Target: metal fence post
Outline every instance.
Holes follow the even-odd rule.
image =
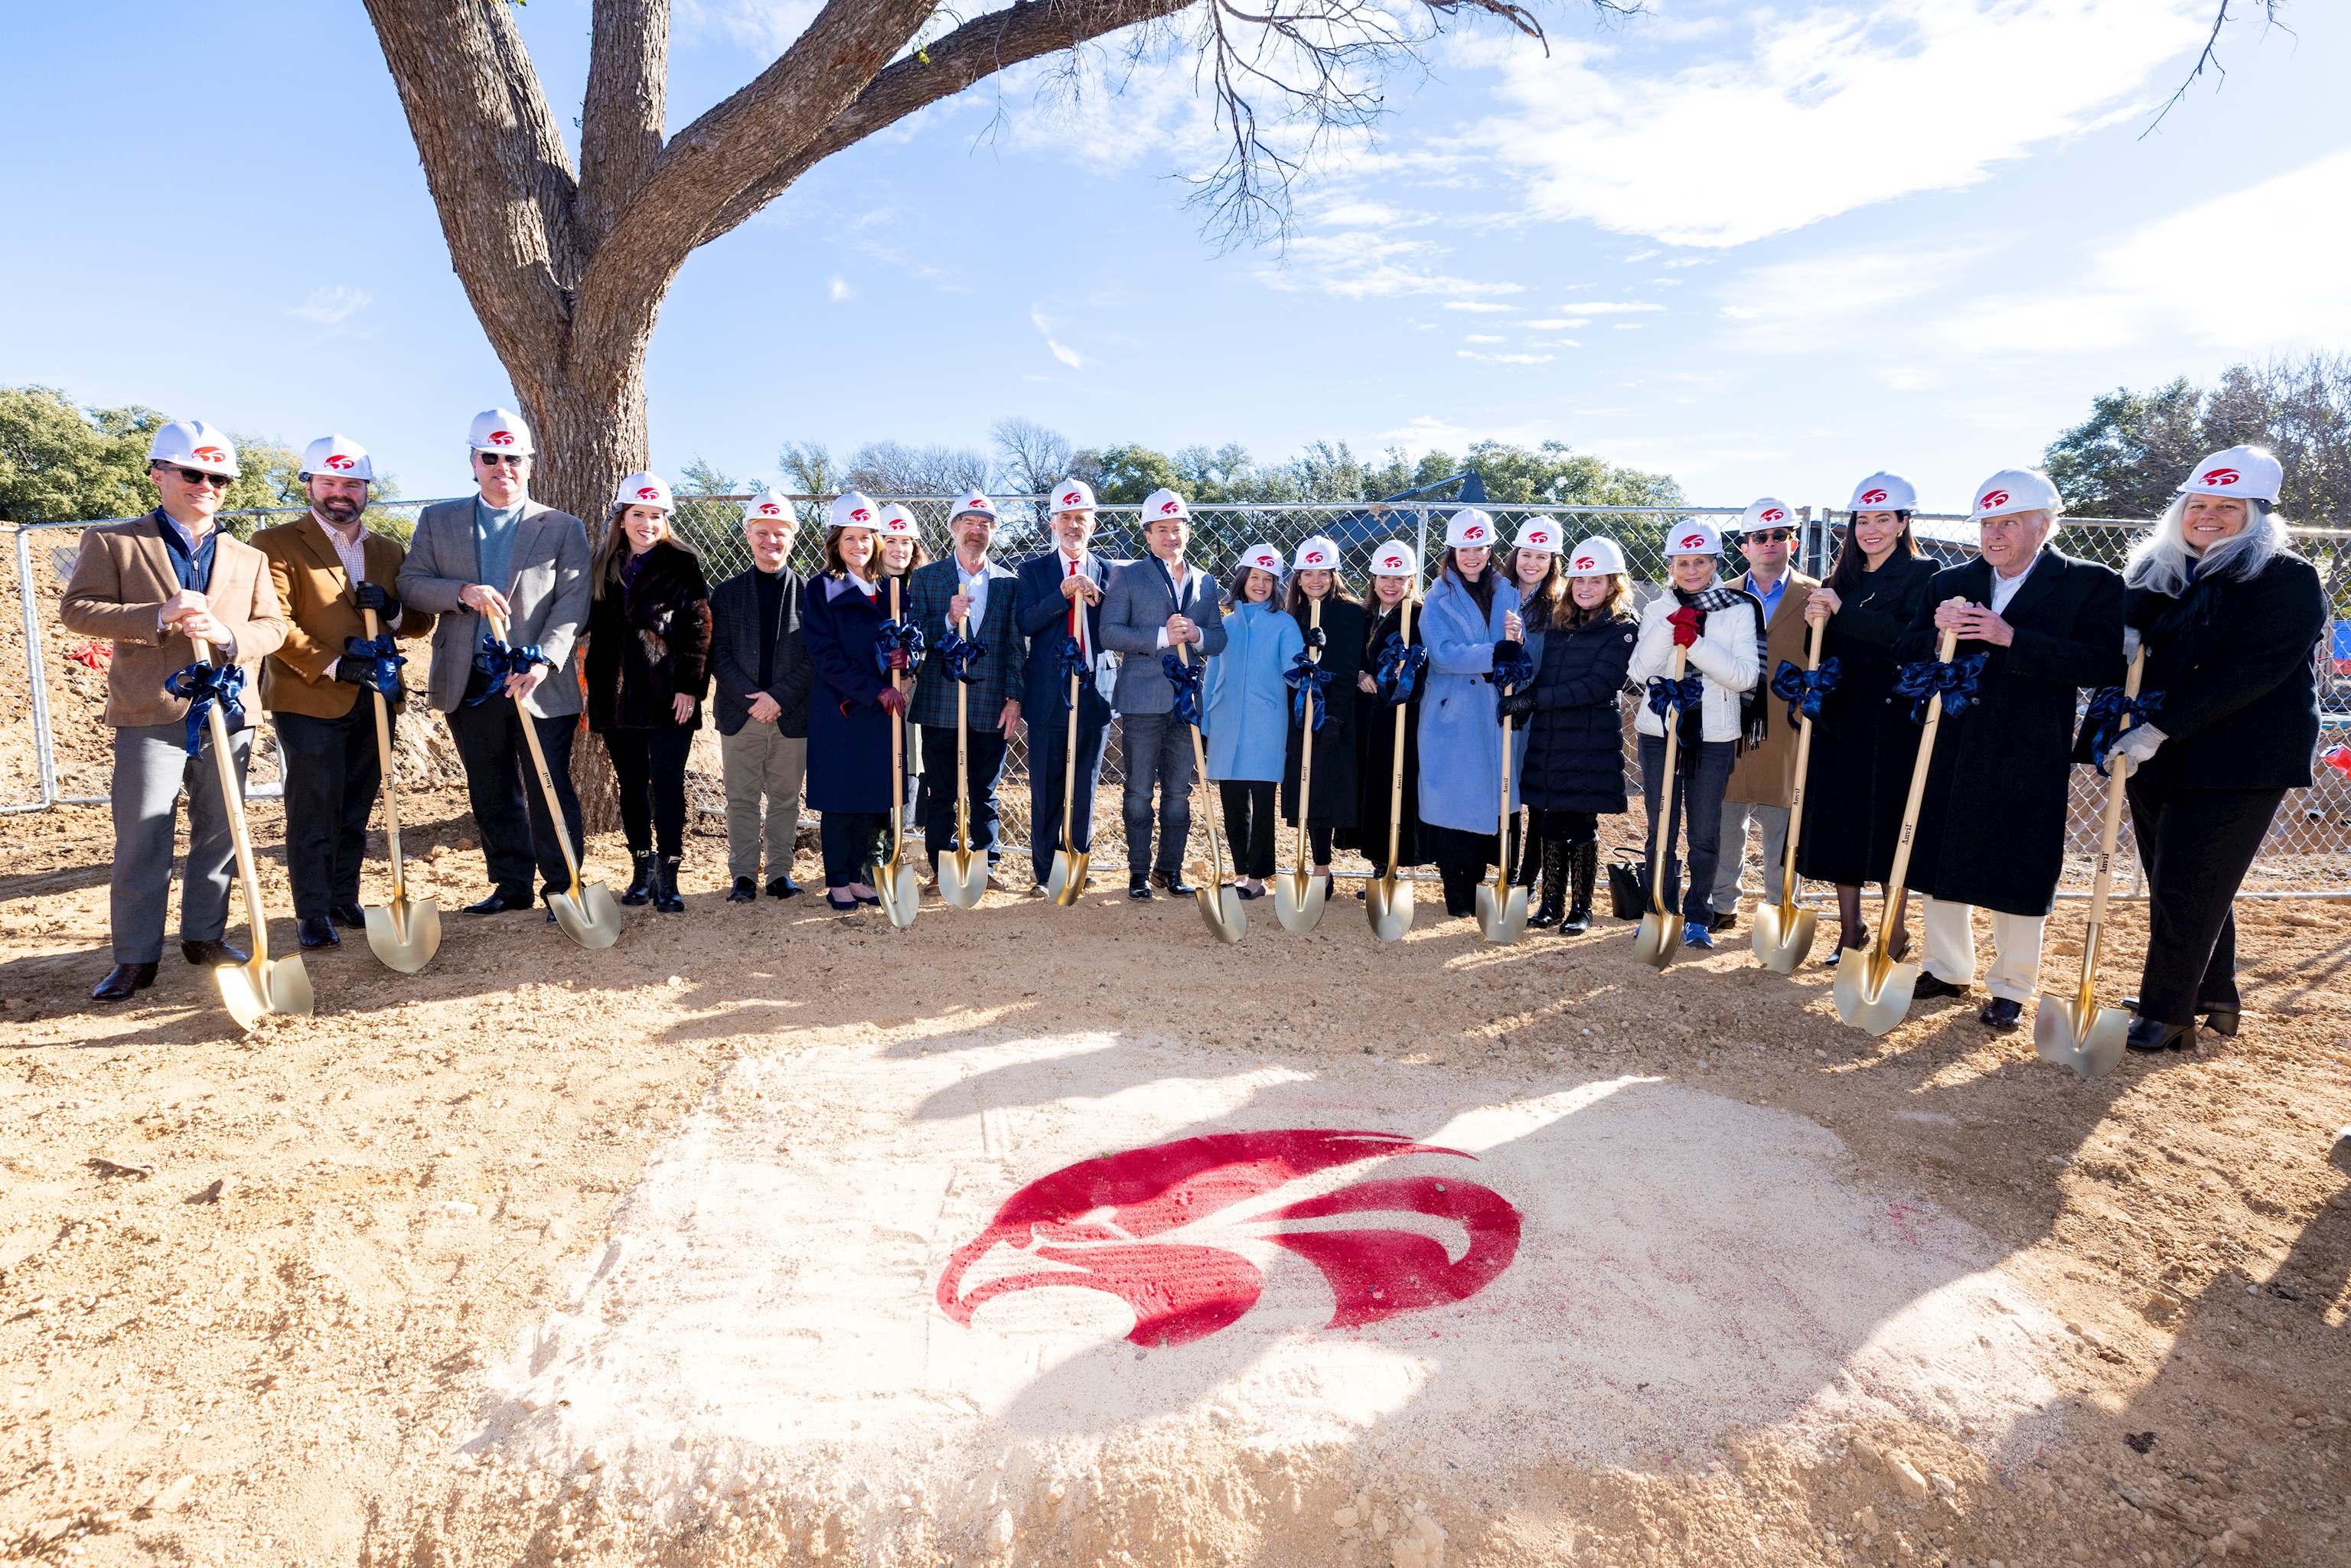
[[[29,706],[33,725],[40,799],[38,806],[12,808],[16,810],[47,810],[57,802],[57,788],[39,619],[36,604],[28,532],[21,527],[15,530],[15,554],[29,684]]]

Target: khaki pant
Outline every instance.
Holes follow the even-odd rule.
[[[791,872],[807,758],[807,740],[783,736],[775,724],[751,721],[734,736],[720,736],[728,845],[729,877],[758,879],[761,862],[762,796],[767,801],[764,832],[768,879],[789,875]]]
[[[1993,962],[1984,977],[1987,989],[1994,997],[2025,1003],[2037,992],[2043,934],[2044,918],[1987,910],[1994,943]],[[1922,968],[1953,985],[1969,986],[1975,982],[1977,967],[1972,923],[1973,906],[1922,898],[1924,937]]]

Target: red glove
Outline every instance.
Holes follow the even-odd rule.
[[[1687,648],[1698,642],[1703,618],[1701,612],[1694,606],[1685,606],[1678,609],[1667,619],[1674,630],[1674,641],[1677,645]]]
[[[889,654],[887,660],[888,667],[894,671],[904,671],[911,667],[910,656],[904,647],[894,647]]]
[[[885,687],[879,695],[877,700],[880,706],[888,714],[893,716],[903,716],[909,705],[906,694],[893,687]]]

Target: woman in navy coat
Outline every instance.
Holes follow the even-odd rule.
[[[1280,552],[1268,544],[1247,550],[1227,591],[1231,608],[1221,619],[1228,637],[1224,651],[1210,658],[1203,684],[1204,738],[1208,779],[1216,782],[1236,865],[1237,891],[1243,899],[1258,898],[1275,868],[1275,796],[1283,764],[1290,710],[1284,673],[1304,643],[1294,620],[1281,612],[1275,598],[1282,563]]]
[[[1370,598],[1366,610],[1367,627],[1356,682],[1355,721],[1359,807],[1355,823],[1340,822],[1334,835],[1338,847],[1356,849],[1372,863],[1374,879],[1386,874],[1396,744],[1395,707],[1380,690],[1377,677],[1391,638],[1401,638],[1405,606],[1412,608],[1412,648],[1426,651],[1426,631],[1420,615],[1416,552],[1401,539],[1376,546],[1368,566]],[[1401,808],[1396,825],[1396,859],[1399,869],[1425,864],[1418,807],[1419,763],[1418,733],[1426,680],[1416,678],[1405,704]]]
[[[843,913],[880,900],[863,874],[888,827],[893,794],[892,715],[904,713],[907,698],[893,689],[877,655],[880,629],[888,614],[876,578],[877,508],[870,498],[853,491],[834,500],[825,546],[825,570],[809,580],[802,613],[803,638],[815,675],[809,721],[808,802],[820,813],[828,905]]]
[[[1520,593],[1493,565],[1494,524],[1483,510],[1466,508],[1454,514],[1447,527],[1447,547],[1421,619],[1430,656],[1418,735],[1420,765],[1419,809],[1427,847],[1440,873],[1448,916],[1467,917],[1474,914],[1476,887],[1489,864],[1496,863],[1505,770],[1495,688],[1489,678],[1498,660],[1522,656],[1524,645],[1506,634],[1517,619]],[[1518,805],[1514,788],[1509,808]]]

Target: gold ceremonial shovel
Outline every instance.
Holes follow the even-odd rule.
[[[436,900],[412,901],[406,894],[397,813],[396,785],[388,704],[381,690],[371,687],[385,804],[387,836],[392,885],[390,904],[362,907],[370,948],[381,962],[399,972],[416,973],[436,955],[441,935]],[[378,622],[373,610],[361,610],[367,640],[372,643],[378,637]]]
[[[1896,963],[1889,956],[1888,939],[1896,911],[1901,908],[1908,862],[1942,709],[1939,688],[1930,701],[1918,748],[1885,901],[1875,940],[1865,954],[1840,958],[1832,991],[1839,1015],[1848,1023],[1881,1038],[1902,1021],[1912,1001],[1920,967],[1917,963]],[[1938,649],[1937,662],[1947,664],[1953,661],[1958,637],[1956,630],[1945,630]]]
[[[1325,883],[1311,870],[1308,818],[1311,801],[1314,700],[1310,687],[1305,698],[1301,737],[1301,747],[1295,868],[1275,878],[1274,893],[1277,916],[1284,929],[1299,934],[1314,929],[1323,913],[1326,895]],[[1321,599],[1310,599],[1310,624],[1319,631]],[[1310,661],[1319,667],[1320,649],[1310,651]]]
[[[1195,895],[1206,925],[1221,940],[1228,944],[1239,942],[1246,931],[1246,914],[1237,890],[1226,883],[1226,864],[1213,800],[1204,813],[1212,853],[1211,863],[1206,868],[1194,864]],[[1207,777],[1204,746],[1197,723],[1189,726],[1196,756],[1196,782],[1205,783]],[[1188,643],[1176,645],[1179,662],[1189,666]]]
[[[883,912],[893,926],[904,928],[913,925],[919,909],[920,891],[914,866],[905,860],[903,820],[904,797],[904,715],[893,714],[892,726],[893,796],[891,808],[890,854],[885,862],[869,862],[876,873],[873,881]],[[900,619],[900,579],[893,575],[890,580],[890,620],[894,622]],[[893,689],[900,690],[899,672],[893,670],[890,679]]]
[[[240,881],[251,931],[252,956],[244,965],[215,967],[214,974],[225,1007],[241,1029],[250,1031],[262,1016],[274,1012],[307,1016],[314,1012],[314,994],[299,953],[272,961],[267,953],[267,916],[260,898],[258,877],[225,718],[216,699],[208,709],[209,731],[231,826]],[[210,644],[192,638],[196,649],[209,661]]]
[[[987,873],[986,854],[975,854],[970,846],[968,814],[967,727],[967,685],[956,679],[957,709],[956,845],[941,855],[936,873],[942,897],[951,906],[967,909],[977,908],[986,890]],[[959,623],[959,636],[968,639],[968,616]]]
[[[1665,907],[1662,870],[1677,830],[1674,807],[1681,713],[1677,707],[1664,716],[1665,744],[1662,776],[1667,821],[1662,824],[1653,851],[1650,867],[1651,908],[1643,915],[1635,936],[1635,958],[1661,971],[1669,965],[1682,946],[1683,921],[1677,913]],[[1677,685],[1686,675],[1687,648],[1677,643],[1670,679]]]
[[[2036,1054],[2043,1061],[2070,1068],[2085,1078],[2102,1077],[2119,1062],[2126,1051],[2129,1015],[2120,1009],[2095,1006],[2095,984],[2125,797],[2125,778],[2132,764],[2110,749],[2108,792],[2077,992],[2064,1001],[2045,990],[2038,998],[2033,1028]],[[2134,656],[2126,675],[2125,699],[2136,699],[2143,678],[2144,646]]]
[[[1365,902],[1371,927],[1380,941],[1399,941],[1412,927],[1415,911],[1412,883],[1398,879],[1396,862],[1399,851],[1401,806],[1406,744],[1408,703],[1398,703],[1395,711],[1388,847],[1385,873],[1367,883]],[[1402,646],[1409,651],[1411,602],[1408,597],[1399,602]]]
[[[1068,736],[1065,750],[1065,785],[1061,848],[1056,852],[1046,884],[1051,902],[1061,907],[1071,906],[1086,887],[1090,853],[1073,848],[1072,820],[1079,726],[1080,676],[1074,673],[1070,677]]]
[[[622,916],[607,887],[601,882],[583,883],[577,852],[557,796],[532,716],[517,697],[515,704],[554,833],[562,851],[570,881],[566,892],[548,894],[549,907],[559,927],[579,945],[589,949],[603,949],[616,943],[622,932]],[[499,616],[487,614],[494,634],[501,643],[507,641],[507,625]]]
[[[1496,872],[1491,884],[1481,883],[1476,893],[1475,912],[1484,938],[1490,943],[1513,944],[1522,934],[1528,915],[1528,889],[1510,882],[1511,809],[1512,725],[1507,713],[1501,719],[1500,781]],[[1501,695],[1508,696],[1513,688],[1503,688]]]
[[[1778,903],[1759,903],[1754,915],[1750,944],[1759,961],[1766,967],[1786,976],[1805,960],[1815,936],[1816,913],[1798,906],[1796,863],[1813,726],[1810,716],[1801,717],[1782,895]],[[1824,621],[1815,621],[1811,628],[1806,674],[1818,672]]]

